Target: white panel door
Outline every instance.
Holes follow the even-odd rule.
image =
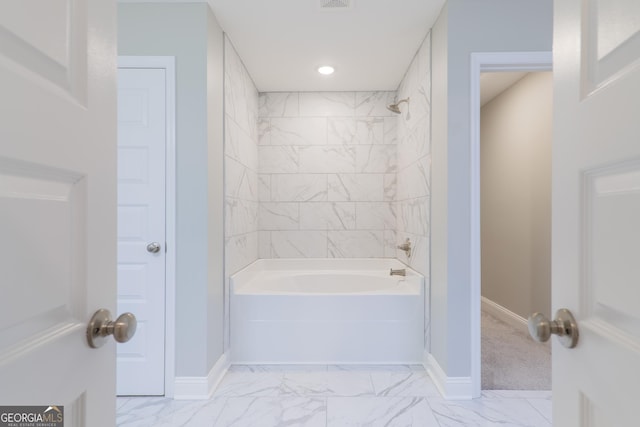
[[[553,389],[554,425],[565,427],[603,427],[639,425],[637,413],[640,377],[640,2],[636,0],[563,0],[555,2],[554,51],[553,238],[553,309],[565,307],[571,310],[577,319],[580,335],[578,346],[573,349],[563,348],[554,338],[553,357]]]
[[[115,316],[116,294],[116,8],[114,0],[54,0],[48,1],[0,1],[0,293],[0,401],[2,405],[64,405],[65,426],[113,427],[115,423],[115,342],[112,338],[100,349],[90,349],[86,339],[86,328],[91,315],[99,308],[109,309]]]
[[[117,395],[164,395],[165,315],[165,180],[166,118],[165,69],[125,68],[118,69],[118,312],[135,312],[138,322],[136,336],[126,343],[118,346],[117,359]]]

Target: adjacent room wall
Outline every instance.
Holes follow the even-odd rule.
[[[223,228],[221,211],[223,202],[215,182],[219,177],[216,171],[223,171],[223,158],[215,154],[221,151],[223,129],[214,115],[220,114],[222,84],[219,65],[222,49],[220,44],[221,31],[207,4],[198,3],[184,4],[145,3],[118,4],[118,55],[176,56],[176,177],[176,222],[177,248],[168,248],[176,251],[176,377],[206,377],[212,365],[222,353],[222,323],[217,323],[222,316],[222,298],[223,278],[219,263],[209,264],[210,259],[221,256],[219,243]]]
[[[552,122],[552,72],[539,72],[529,74],[484,106],[481,111],[481,186],[482,296],[502,306],[524,318],[535,312],[551,313],[551,154]]]
[[[552,51],[552,0],[529,1],[521,0],[449,0],[435,26],[433,36],[433,85],[432,200],[432,297],[432,334],[431,349],[432,355],[449,378],[469,379],[471,374],[471,336],[470,299],[471,295],[470,232],[471,217],[470,210],[470,58],[471,52],[514,51]]]
[[[259,181],[259,198],[260,258],[300,257],[395,257],[396,213],[394,208],[396,171],[396,137],[397,117],[385,107],[394,100],[394,92],[298,92],[292,93],[261,93],[260,98]]]

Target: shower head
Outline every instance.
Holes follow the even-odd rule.
[[[389,104],[387,107],[387,109],[394,113],[399,114],[401,113],[400,108],[399,110],[398,104]]]
[[[399,105],[404,102],[409,103],[409,98],[405,98],[407,99],[404,99],[392,104],[387,105],[387,109],[397,114],[400,114],[401,112],[400,108],[399,110]]]

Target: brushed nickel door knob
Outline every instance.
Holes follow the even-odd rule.
[[[561,309],[556,312],[555,320],[551,321],[540,313],[535,313],[529,317],[528,322],[529,333],[533,339],[539,342],[544,342],[548,341],[551,335],[558,335],[559,340],[562,345],[568,348],[573,348],[577,345],[579,337],[577,322],[569,310],[565,309]]]
[[[88,343],[91,348],[100,348],[106,342],[108,335],[113,335],[115,340],[120,343],[128,342],[135,334],[137,326],[137,321],[135,317],[132,313],[123,313],[113,322],[109,310],[101,309],[94,313],[88,325],[86,333]]]
[[[149,253],[156,253],[160,252],[161,248],[161,247],[160,243],[156,242],[151,242],[153,243],[149,243],[146,248]]]

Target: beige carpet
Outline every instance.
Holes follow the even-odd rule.
[[[543,344],[535,342],[526,334],[482,311],[481,319],[482,323],[482,390],[551,390],[551,347],[549,342]]]

